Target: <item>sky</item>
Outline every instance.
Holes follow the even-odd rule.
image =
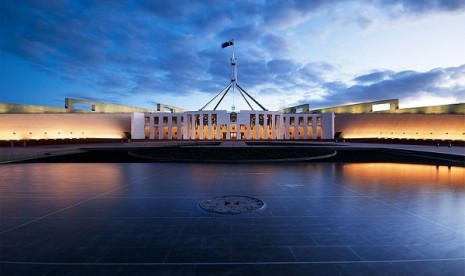
[[[230,59],[233,52],[237,60],[237,83],[267,109],[274,110],[301,104],[309,104],[311,109],[395,98],[400,99],[400,108],[465,102],[465,0],[304,0],[284,1],[278,0],[236,1],[204,0],[133,0],[69,0],[0,0],[0,102],[63,107],[65,97],[120,104],[154,109],[157,102],[190,110],[198,110],[230,83]],[[235,110],[249,109],[236,90],[228,92],[218,109]],[[222,48],[220,44],[234,38],[234,47]]]

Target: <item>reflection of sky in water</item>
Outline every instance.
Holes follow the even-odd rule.
[[[13,164],[0,166],[0,235],[2,250],[0,261],[58,263],[136,263],[153,262],[154,251],[160,255],[159,263],[165,260],[175,263],[197,262],[200,255],[205,263],[214,263],[217,256],[222,256],[221,262],[261,262],[273,252],[284,253],[272,261],[299,261],[322,262],[335,261],[327,265],[343,267],[343,261],[356,260],[355,265],[378,265],[369,261],[379,261],[401,269],[399,274],[414,265],[414,271],[420,270],[432,259],[440,260],[430,265],[450,269],[441,274],[454,275],[463,270],[465,255],[465,205],[464,168],[438,166],[382,163],[364,164],[324,163],[266,164],[179,164],[155,163],[81,164]],[[254,197],[264,201],[267,207],[262,210],[242,216],[223,216],[202,211],[198,205],[202,200],[223,195],[242,195]],[[384,264],[376,268],[377,272],[385,268]]]

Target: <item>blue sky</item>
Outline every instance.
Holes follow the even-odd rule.
[[[79,1],[1,0],[0,8],[0,102],[64,107],[64,97],[79,98],[151,108],[158,102],[193,110],[199,109],[229,83],[231,47],[222,49],[220,44],[234,37],[235,43],[234,51],[238,61],[238,83],[268,109],[274,110],[307,102],[313,108],[392,98],[400,98],[401,107],[420,106],[465,102],[465,0],[411,0],[376,0],[354,1],[347,0],[257,1],[177,0],[161,1],[83,0]],[[247,109],[237,92],[230,92],[219,109]]]

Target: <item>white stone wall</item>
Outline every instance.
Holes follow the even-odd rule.
[[[143,131],[145,138],[162,140],[163,139],[179,139],[190,140],[197,139],[202,140],[221,139],[248,139],[263,140],[286,139],[298,140],[319,139],[332,139],[334,135],[334,116],[332,113],[326,114],[284,114],[280,112],[270,111],[256,111],[248,110],[237,112],[235,123],[231,119],[232,113],[222,110],[210,110],[206,111],[191,111],[183,113],[146,113],[143,118],[134,116],[132,124]],[[135,130],[138,136],[133,135],[133,137],[142,137],[139,131]],[[216,115],[216,129],[214,126],[214,118]],[[222,126],[226,126],[226,130],[222,130]],[[149,132],[148,136],[146,128]]]

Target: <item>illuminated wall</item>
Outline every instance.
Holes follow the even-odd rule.
[[[201,111],[192,111],[181,113],[147,113],[142,117],[143,114],[135,112],[132,116],[132,139],[152,139],[217,140],[215,139],[224,140],[235,139],[242,140],[246,139],[257,140],[271,140],[275,139],[298,140],[321,139],[333,139],[334,135],[334,114],[330,113],[324,114],[284,114],[280,112],[272,111],[264,111],[242,110],[239,112],[228,112],[224,110],[205,110]]]
[[[131,132],[131,114],[69,114],[0,114],[0,140],[21,140],[44,139],[71,139],[94,138],[126,138],[124,132]]]
[[[341,138],[387,138],[410,139],[433,139],[456,140],[465,140],[465,115],[435,114],[337,114],[335,118],[335,132],[342,132]]]

